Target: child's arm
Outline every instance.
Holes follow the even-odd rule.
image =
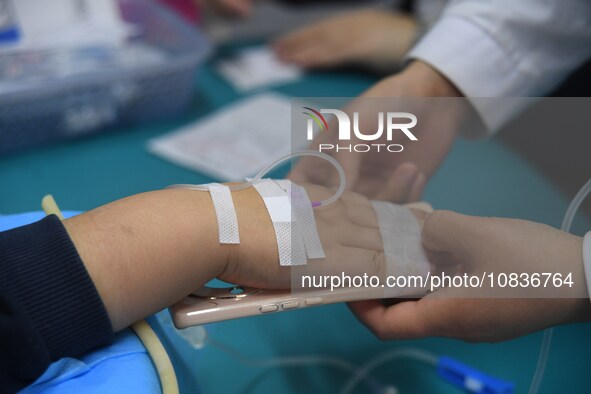
[[[326,258],[292,270],[279,264],[274,229],[262,200],[254,188],[232,193],[237,214],[241,243],[237,245],[220,245],[215,211],[209,193],[181,189],[150,192],[126,198],[61,222],[57,217],[50,217],[27,226],[0,233],[0,335],[9,338],[0,349],[0,383],[16,391],[36,379],[52,361],[65,357],[76,357],[111,340],[113,333],[180,300],[215,277],[241,285],[268,288],[290,288],[293,272],[324,274],[353,273],[384,274],[385,261],[377,218],[369,201],[360,195],[346,193],[333,204],[314,209],[316,222]],[[317,186],[307,186],[312,201],[321,201],[331,196],[333,192]]]
[[[246,254],[263,264],[277,261],[274,231],[262,201],[253,188],[233,193],[240,228],[241,240],[240,245],[221,245],[218,240],[217,222],[209,193],[184,190],[166,190],[144,193],[123,199],[69,219],[64,223],[104,303],[115,330],[119,330],[146,316],[172,304],[224,272],[231,258],[236,259],[237,254]]]
[[[141,194],[115,202],[65,221],[65,225],[105,305],[115,330],[119,330],[146,316],[173,304],[216,277],[232,283],[263,288],[290,288],[293,274],[363,274],[384,276],[387,270],[377,218],[369,200],[360,195],[348,193],[330,206],[315,209],[316,223],[327,258],[322,261],[313,261],[293,272],[289,267],[280,266],[274,229],[263,202],[253,187],[232,193],[237,213],[241,243],[237,245],[224,245],[219,243],[216,217],[209,193],[189,190],[165,190]],[[307,186],[311,200],[322,200],[333,194],[320,186]],[[414,210],[414,215],[421,220],[424,214]]]

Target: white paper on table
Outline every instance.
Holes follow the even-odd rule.
[[[218,179],[226,181],[239,181],[254,175],[264,167],[290,152],[292,147],[290,131],[291,127],[291,98],[274,93],[266,93],[247,98],[223,108],[205,118],[183,127],[179,130],[148,141],[148,150],[153,153],[179,165],[208,174]]]
[[[217,70],[237,91],[246,91],[262,87],[287,83],[300,79],[303,73],[302,69],[296,66],[283,63],[279,61],[271,49],[267,47],[247,48],[235,57],[230,59],[220,61],[217,65]]]

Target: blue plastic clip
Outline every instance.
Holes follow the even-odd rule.
[[[18,29],[14,28],[10,28],[5,30],[0,26],[0,44],[10,42],[10,43],[18,41],[20,37],[20,33]]]
[[[438,375],[445,380],[471,393],[484,394],[514,394],[514,383],[505,381],[492,377],[448,357],[443,356],[438,359],[437,371]]]

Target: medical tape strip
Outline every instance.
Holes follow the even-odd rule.
[[[302,238],[292,231],[292,224],[291,205],[289,197],[289,190],[281,186],[273,180],[265,179],[254,183],[255,188],[263,200],[272,221],[275,232],[278,247],[279,261],[281,266],[303,265],[307,264],[306,252]]]
[[[419,276],[426,278],[429,274],[431,267],[421,243],[421,230],[416,219],[408,208],[383,201],[372,201],[373,208],[377,216],[383,244],[388,276]],[[426,288],[416,287],[391,287],[385,286],[385,297],[394,297],[422,295],[426,293]]]
[[[217,219],[219,232],[219,242],[222,244],[240,244],[238,221],[235,208],[233,202],[232,195],[229,187],[221,184],[213,183],[207,185],[214,207]]]
[[[292,214],[294,217],[294,225],[295,233],[300,234],[303,240],[306,252],[307,259],[321,259],[326,257],[325,253],[323,249],[318,231],[312,204],[304,187],[295,184],[288,180],[278,180],[277,182],[285,189],[290,190],[289,194],[292,205]]]

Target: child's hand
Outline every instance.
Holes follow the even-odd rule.
[[[348,275],[375,275],[383,278],[386,271],[382,240],[376,215],[370,202],[367,198],[355,193],[346,193],[336,202],[328,206],[314,209],[317,227],[327,259],[309,260],[307,265],[294,268],[280,266],[273,227],[263,203],[254,190],[250,188],[233,194],[238,213],[238,219],[240,230],[241,244],[231,252],[228,264],[219,278],[230,283],[263,288],[289,288],[291,284],[292,274],[319,275],[341,274],[343,272]],[[307,191],[312,201],[322,200],[331,196],[333,192],[323,187],[314,185],[306,185]],[[421,225],[426,214],[420,211],[412,211]]]
[[[306,68],[328,67],[354,63],[369,66],[379,71],[391,71],[395,70],[412,44],[416,33],[417,25],[413,18],[403,14],[373,10],[364,10],[336,16],[300,29],[281,38],[274,43],[274,49],[280,59],[289,63],[293,63]]]

